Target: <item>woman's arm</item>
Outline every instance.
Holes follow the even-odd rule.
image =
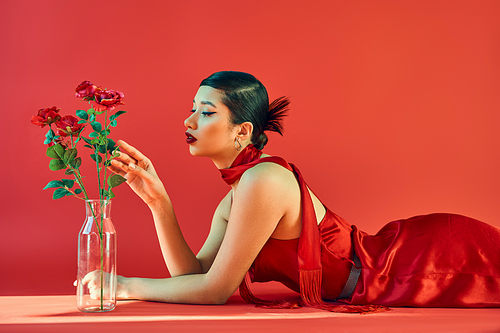
[[[160,245],[165,262],[169,271],[172,276],[200,273],[202,272],[200,263],[187,244],[182,234],[177,221],[172,204],[169,197],[150,160],[134,147],[121,140],[117,142],[122,150],[119,154],[118,159],[113,160],[110,169],[126,178],[129,185],[134,191],[148,206],[152,213]]]
[[[239,285],[258,254],[273,232],[280,220],[286,213],[290,203],[297,204],[294,195],[283,181],[282,172],[279,166],[267,163],[255,167],[246,172],[241,179],[237,189],[234,194],[234,200],[224,236],[216,256],[207,273],[184,275],[166,279],[120,278],[118,296],[123,297],[166,302],[200,304],[222,304],[232,295]]]

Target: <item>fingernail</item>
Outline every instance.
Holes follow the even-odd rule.
[[[136,165],[134,163],[130,163],[129,166],[131,169],[135,170],[136,169]]]

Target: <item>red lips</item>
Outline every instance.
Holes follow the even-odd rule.
[[[191,144],[197,141],[197,139],[189,133],[187,132],[185,133],[187,137],[186,140],[186,142],[189,144]]]

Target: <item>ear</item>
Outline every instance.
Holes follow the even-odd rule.
[[[250,122],[244,122],[244,123],[237,125],[239,126],[238,130],[237,135],[241,141],[251,140],[253,129],[253,124]]]

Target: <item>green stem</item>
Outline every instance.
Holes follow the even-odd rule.
[[[76,193],[66,186],[64,188],[69,192],[73,194],[75,198],[82,200],[87,200],[84,198],[78,197],[78,195]]]
[[[104,257],[103,236],[104,236],[102,231],[100,234],[100,250],[101,260],[100,275],[100,279],[101,289],[100,287],[101,295],[100,299],[101,301],[101,310],[103,310],[104,289],[104,278],[103,273],[104,269],[104,265],[103,260],[104,262]],[[103,215],[101,212],[101,230],[103,230]]]

